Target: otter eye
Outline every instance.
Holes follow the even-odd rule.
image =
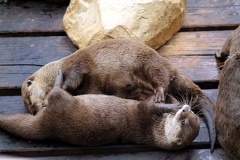
[[[222,70],[224,67],[224,65],[223,65],[219,67],[219,70]]]
[[[186,124],[185,120],[182,120],[181,123],[182,127],[183,126]]]
[[[27,87],[31,86],[32,82],[33,81],[29,80],[27,82]]]
[[[32,102],[29,100],[28,102],[30,106],[32,106]]]

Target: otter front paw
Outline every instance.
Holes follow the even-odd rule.
[[[156,103],[158,103],[165,102],[164,91],[163,87],[160,87],[154,91],[154,96],[153,94],[152,100]]]

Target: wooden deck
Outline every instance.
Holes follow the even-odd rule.
[[[23,105],[20,94],[21,85],[24,80],[42,66],[51,61],[59,59],[73,53],[77,48],[71,42],[62,29],[62,18],[67,6],[50,5],[40,1],[22,0],[12,0],[9,4],[0,4],[0,112],[9,113],[21,113],[26,112]],[[214,55],[221,47],[226,39],[231,33],[240,23],[240,0],[233,0],[229,1],[223,0],[187,0],[187,10],[184,24],[178,34],[158,51],[162,55],[166,57],[176,66],[192,80],[201,87],[208,97],[215,103],[217,95],[218,77],[218,67],[222,63],[215,60]],[[165,151],[155,148],[138,145],[133,144],[95,147],[79,147],[52,141],[38,142],[33,142],[20,139],[1,130],[0,131],[0,158],[14,158],[19,157],[43,159],[143,159],[227,159],[227,157],[221,148],[217,145],[213,154],[210,153],[209,144],[209,140],[206,126],[201,120],[201,129],[199,135],[189,147],[183,150],[177,151]]]

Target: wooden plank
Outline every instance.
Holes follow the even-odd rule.
[[[0,7],[0,33],[13,33],[24,32],[22,33],[29,32],[63,32],[62,25],[62,18],[65,12],[67,5],[54,5],[46,4],[48,3],[42,1],[20,0],[12,0],[7,4],[1,4]]]
[[[51,5],[41,1],[19,0],[12,0],[7,4],[0,4],[0,34],[16,33],[20,33],[24,34],[31,33],[33,35],[37,33],[57,33],[64,34],[62,27],[62,18],[65,12],[67,5],[60,6],[56,5]],[[227,1],[221,0],[188,0],[186,13],[185,20],[183,24],[183,28],[213,27],[236,26],[240,24],[240,1],[238,0]]]
[[[218,94],[218,89],[205,89],[203,90],[202,90],[205,95],[209,98],[214,105],[216,104],[216,102]]]
[[[0,57],[1,55],[0,64],[0,89],[20,89],[21,86],[24,80],[41,67],[49,62],[57,60],[69,55],[76,51],[78,49],[72,43],[67,36],[53,36],[49,37],[20,37],[0,38]],[[15,93],[10,93],[3,91],[0,95],[13,94]]]
[[[188,150],[174,151],[163,151],[147,152],[127,153],[116,154],[112,153],[96,155],[85,155],[83,156],[79,155],[59,156],[54,156],[36,157],[33,155],[35,157],[28,157],[28,159],[34,159],[39,160],[37,159],[46,160],[56,160],[54,159],[63,160],[67,159],[72,160],[136,160],[134,159],[141,160],[160,160],[158,159],[165,160],[175,160],[173,159],[181,160],[185,160],[189,159],[194,160],[225,160],[230,159],[222,149],[217,149],[212,153],[207,149],[186,149]],[[10,155],[2,155],[0,158],[17,158],[16,156]]]
[[[206,56],[188,57],[182,56],[180,57],[173,57],[169,58],[170,62],[174,65],[178,67],[182,73],[183,73],[189,78],[195,82],[198,83],[204,82],[211,81],[217,82],[218,78],[218,69],[216,65],[216,62],[214,57]],[[21,86],[24,80],[28,77],[33,73],[38,70],[41,66],[37,65],[21,65],[1,66],[0,64],[0,89],[20,89]]]
[[[218,79],[218,68],[216,62],[216,60],[214,56],[172,56],[166,58],[174,65],[184,74],[190,79],[195,82],[217,81]]]
[[[31,75],[41,67],[39,66],[31,66],[18,65],[14,66],[0,66],[0,91],[0,95],[7,95],[3,93],[1,94],[2,91],[1,90],[4,89],[16,89],[20,90],[21,86],[25,79]]]
[[[54,60],[59,59],[72,53],[78,49],[76,48],[66,36],[53,36],[49,37],[26,37],[4,38],[0,38],[0,53],[1,55],[0,64],[26,64],[43,65],[49,62]],[[176,35],[171,40],[158,50],[159,54],[166,57],[169,56],[192,56],[196,55],[203,56],[214,56],[214,53],[218,51],[232,31],[216,31],[214,32],[180,32]]]
[[[222,46],[226,40],[231,34],[234,31],[230,30],[232,31],[214,31],[188,32],[180,32],[178,33],[169,41],[158,50],[159,54],[166,57],[167,56],[176,56],[183,55],[188,56],[199,55],[204,56],[211,55],[213,56],[215,52],[216,52],[221,49]]]
[[[48,160],[56,160],[54,159],[63,160],[67,160],[65,159],[74,160],[120,160],[124,159],[125,160],[142,159],[153,160],[157,160],[162,159],[160,160],[176,159],[181,160],[185,159],[204,160],[230,160],[230,159],[222,149],[217,149],[212,153],[207,149],[183,149],[185,150],[173,151],[150,151],[126,153],[127,152],[120,153],[116,153],[110,152],[103,154],[99,154],[83,155],[73,154],[67,155],[65,154],[57,155],[53,153],[52,155],[39,155],[38,152],[34,152],[31,154],[19,154],[13,153],[9,154],[5,153],[6,154],[0,154],[0,158],[3,159],[15,159],[20,158],[21,160],[24,156],[24,159]]]
[[[233,0],[229,1],[223,0],[187,0],[187,8],[184,22],[182,28],[191,28],[212,27],[229,27],[233,26],[235,27],[239,25],[240,23],[240,0]]]
[[[83,147],[75,146],[59,142],[53,141],[45,141],[37,142],[24,140],[14,136],[0,129],[0,153],[11,153],[16,152],[24,154],[29,154],[37,152],[42,152],[38,155],[49,155],[54,153],[59,155],[61,152],[66,153],[77,154],[88,154],[93,153],[93,154],[114,152],[116,153],[123,152],[128,152],[151,151],[160,150],[153,147],[149,147],[142,145],[131,144],[115,145],[108,145],[96,147]],[[1,103],[0,112],[3,113],[11,114],[18,113],[25,113],[26,111],[23,105],[22,101],[21,96],[0,96],[0,105]],[[208,148],[209,146],[209,140],[207,128],[205,124],[201,118],[201,127],[200,132],[198,136],[189,148],[201,148],[199,147]],[[215,101],[216,97],[217,90],[208,90],[204,91],[208,97],[209,96],[212,101]]]
[[[23,81],[29,76],[42,66],[50,62],[64,57],[76,51],[77,49],[66,36],[53,36],[49,37],[24,37],[4,38],[0,38],[0,88],[20,88]],[[180,32],[170,41],[159,50],[160,55],[167,57],[171,63],[177,67],[192,80],[199,83],[200,82],[213,81],[214,83],[218,81],[218,67],[220,64],[215,60],[214,53],[220,48],[224,42],[226,37],[231,34],[231,31],[219,31],[217,32]],[[208,87],[202,87],[207,89]],[[216,88],[215,84],[214,88]]]
[[[9,66],[24,65],[41,66],[52,61],[62,58],[71,54],[79,48],[75,47],[67,36],[51,36],[49,37],[20,37],[0,38],[0,57],[1,55],[0,64],[2,66]]]

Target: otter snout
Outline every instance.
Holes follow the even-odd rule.
[[[191,111],[191,107],[188,105],[183,105],[183,107],[177,111],[176,116],[175,114],[175,118],[177,121],[182,119],[186,118]]]
[[[181,112],[189,112],[191,109],[192,108],[188,105],[184,105],[181,110],[183,111]]]

